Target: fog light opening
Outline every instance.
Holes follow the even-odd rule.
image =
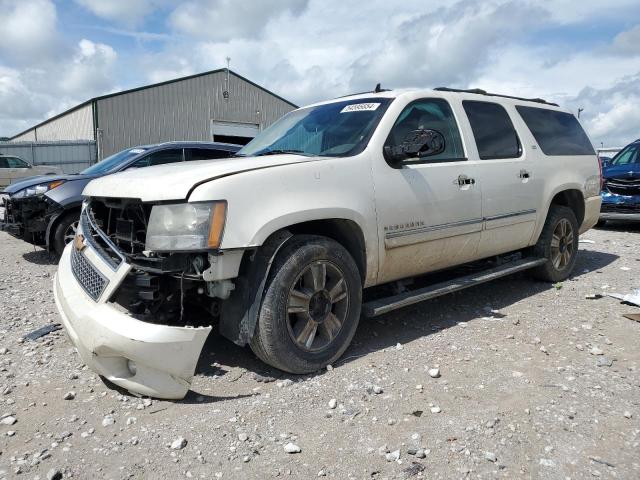
[[[130,373],[134,376],[136,375],[137,371],[137,366],[135,362],[131,360],[127,360],[127,367]]]

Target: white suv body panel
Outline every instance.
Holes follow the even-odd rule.
[[[499,97],[425,90],[402,93],[388,92],[349,97],[353,98],[394,97],[362,153],[349,157],[307,157],[295,155],[278,155],[152,167],[104,177],[91,182],[84,191],[85,196],[138,198],[145,202],[195,202],[225,200],[228,204],[226,223],[217,262],[233,262],[232,267],[217,266],[226,278],[238,271],[243,251],[259,248],[277,232],[300,223],[328,219],[349,220],[361,230],[366,254],[365,287],[424,273],[535,245],[555,194],[572,189],[584,196],[585,215],[580,227],[581,233],[597,223],[600,206],[599,187],[595,193],[585,191],[588,181],[599,174],[596,155],[550,157],[543,154],[514,106],[524,105],[563,111],[552,106]],[[179,398],[187,390],[196,361],[209,330],[144,324],[126,316],[103,298],[95,306],[76,283],[68,265],[71,246],[66,249],[55,284],[56,299],[67,329],[87,364],[114,382],[133,391],[168,398]],[[393,169],[384,158],[383,146],[400,112],[412,101],[425,98],[438,98],[448,100],[460,131],[465,160],[416,163]],[[481,160],[462,102],[466,100],[494,102],[505,107],[521,141],[522,155],[515,159]],[[135,349],[127,337],[127,329],[134,329],[145,348]],[[132,359],[141,366],[137,375],[126,369],[126,359]],[[457,180],[461,174],[476,181],[462,186]],[[529,172],[529,178],[520,178],[521,169]],[[172,347],[163,356],[163,343]],[[162,365],[179,365],[176,371]],[[96,256],[88,252],[89,261]],[[143,333],[146,325],[151,333]]]

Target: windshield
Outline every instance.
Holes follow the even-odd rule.
[[[620,166],[625,165],[636,164],[640,164],[640,144],[633,144],[626,147],[622,150],[611,160],[610,165]]]
[[[93,175],[106,173],[116,169],[124,163],[133,158],[146,151],[144,148],[134,148],[125,150],[108,157],[94,165],[82,171],[81,174]]]
[[[242,156],[255,156],[279,153],[291,153],[310,156],[350,156],[362,152],[382,116],[393,99],[389,98],[369,98],[367,99],[352,99],[296,110],[286,115],[260,134],[235,155]]]

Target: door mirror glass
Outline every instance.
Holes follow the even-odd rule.
[[[389,145],[385,146],[385,153],[388,159],[396,163],[409,158],[420,158],[438,155],[444,152],[446,148],[446,144],[444,136],[438,131],[430,129],[418,129],[409,132],[400,144],[393,146]]]

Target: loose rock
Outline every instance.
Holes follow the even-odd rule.
[[[285,452],[291,454],[299,453],[301,452],[301,448],[297,445],[291,442],[290,442],[283,446]]]

